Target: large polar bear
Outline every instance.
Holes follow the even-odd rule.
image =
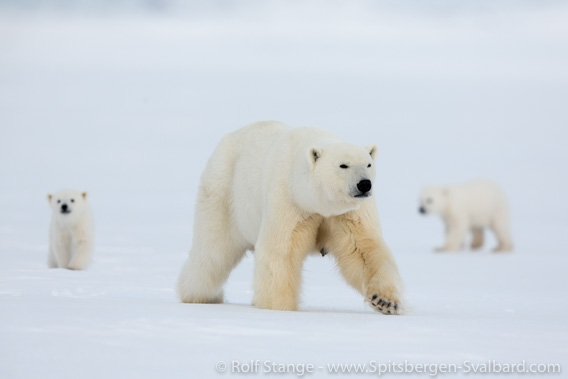
[[[178,279],[178,294],[182,301],[188,303],[216,303],[224,301],[222,287],[232,270],[248,250],[254,251],[255,264],[253,304],[261,308],[277,310],[296,310],[300,291],[302,266],[307,253],[333,253],[341,272],[349,284],[362,293],[375,308],[385,314],[401,314],[401,281],[394,259],[382,238],[375,203],[370,197],[375,176],[374,161],[378,150],[374,145],[364,148],[343,142],[333,134],[314,128],[292,128],[279,122],[259,122],[230,133],[222,139],[209,161],[201,179],[196,207],[192,249]]]
[[[485,228],[490,228],[496,235],[499,244],[493,251],[512,251],[513,245],[510,234],[509,211],[506,196],[495,183],[485,180],[476,180],[463,184],[438,187],[426,187],[421,191],[419,212],[423,214],[439,214],[445,223],[446,239],[444,246],[440,247],[436,251],[456,251],[463,248],[467,232],[471,231],[473,237],[470,247],[477,249],[483,246],[484,238],[483,234]]]
[[[87,193],[73,190],[63,190],[53,194],[48,194],[48,200],[52,210],[52,215],[50,229],[50,242],[48,260],[48,267],[53,268],[65,268],[75,270],[83,270],[88,266],[91,260],[93,245],[93,224],[91,210],[87,201]]]

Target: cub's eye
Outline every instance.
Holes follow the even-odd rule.
[[[427,198],[426,201],[427,204],[431,204],[433,201],[433,199],[431,198]]]
[[[69,200],[73,203],[74,203],[74,199]]]
[[[58,205],[60,202],[61,204],[61,200],[57,200]]]
[[[350,166],[343,164],[342,165],[341,163],[340,168],[345,169],[346,169]]]
[[[371,163],[370,165],[369,163],[367,167],[370,168],[371,167]]]

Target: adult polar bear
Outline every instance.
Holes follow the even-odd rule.
[[[343,142],[331,133],[315,128],[292,128],[279,122],[260,122],[245,127],[225,136],[214,151],[201,178],[195,215],[193,244],[178,281],[178,293],[182,301],[188,303],[215,303],[224,301],[222,287],[232,270],[248,250],[254,250],[255,263],[254,282],[254,304],[261,308],[277,310],[296,310],[300,290],[302,264],[309,252],[329,252],[334,255],[341,272],[348,283],[361,292],[376,309],[386,314],[401,314],[401,280],[394,259],[382,238],[375,202],[370,198],[375,172],[373,162],[378,151],[375,145],[364,148]]]

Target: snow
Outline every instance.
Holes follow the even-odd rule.
[[[568,76],[568,7],[560,2],[514,2],[420,5],[416,2],[275,2],[270,5],[249,1],[233,6],[168,3],[159,13],[121,1],[120,10],[20,9],[5,5],[0,11],[0,378],[200,378],[236,375],[216,373],[216,362],[270,362],[314,364],[316,377],[328,374],[327,363],[454,363],[495,361],[499,363],[568,363],[567,242],[565,235],[568,219],[566,164]],[[318,125],[362,146],[374,141],[380,146],[376,195],[386,240],[394,252],[405,283],[409,312],[400,318],[378,315],[340,277],[330,257],[309,257],[304,268],[303,302],[299,312],[262,311],[251,306],[253,257],[249,253],[226,284],[226,305],[180,305],[173,286],[191,243],[194,204],[199,177],[207,159],[220,137],[237,127],[261,119],[275,119],[294,125]],[[416,198],[422,185],[461,181],[484,176],[498,181],[511,198],[515,253],[491,254],[492,236],[485,251],[438,255],[431,250],[442,243],[442,225],[438,219],[419,217]],[[96,244],[93,266],[85,272],[46,269],[49,211],[45,194],[67,187],[88,190],[95,216]]]

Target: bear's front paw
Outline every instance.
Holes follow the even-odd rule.
[[[403,313],[401,303],[397,296],[390,295],[390,296],[376,292],[369,296],[368,300],[373,307],[378,311],[384,314],[389,315],[398,315]]]

